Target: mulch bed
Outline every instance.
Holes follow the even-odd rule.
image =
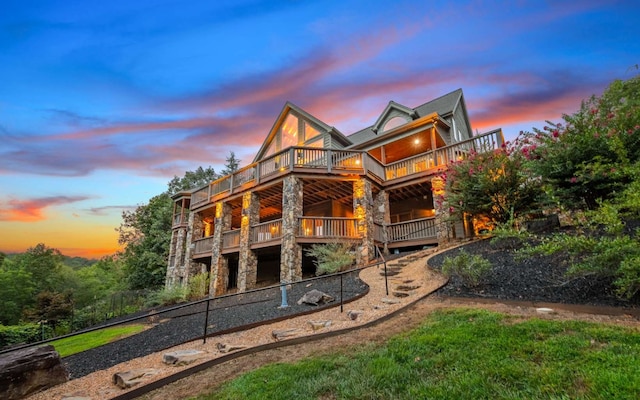
[[[339,304],[341,283],[338,275],[294,284],[288,290],[288,308],[280,308],[282,302],[280,289],[278,287],[213,299],[210,303],[210,308],[207,331],[209,335],[257,323],[317,310]],[[62,361],[73,379],[143,356],[203,337],[205,317],[206,303],[202,303],[161,314],[153,318],[153,327],[137,334],[84,352],[65,357]],[[368,291],[368,286],[358,278],[359,270],[344,275],[342,284],[344,301],[356,298]],[[304,304],[298,305],[297,302],[304,294],[314,288],[334,297],[335,302],[319,307]],[[143,319],[142,323],[149,322]]]
[[[492,244],[490,238],[470,242],[462,246],[441,253],[431,258],[428,263],[433,269],[440,269],[445,257],[454,257],[463,250],[470,254],[478,254],[491,262],[492,270],[477,287],[469,287],[457,277],[452,277],[447,285],[437,292],[444,295],[476,298],[480,297],[507,300],[522,300],[543,302],[636,308],[640,307],[640,295],[628,301],[616,297],[610,280],[591,277],[568,278],[566,275],[568,254],[559,253],[551,256],[539,256],[522,259],[516,257],[517,246],[513,248]]]

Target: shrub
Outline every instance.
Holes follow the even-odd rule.
[[[311,246],[311,248],[306,250],[307,255],[315,258],[314,263],[316,267],[316,275],[319,276],[319,275],[335,273],[343,270],[353,265],[356,259],[353,249],[353,244],[349,242],[332,242],[334,243],[320,244],[315,244]]]
[[[478,286],[483,278],[485,277],[492,267],[491,263],[489,261],[478,255],[471,255],[464,250],[460,250],[457,256],[445,258],[442,267],[442,272],[445,276],[450,277],[455,276],[459,278],[466,284],[470,286]]]
[[[181,287],[175,287],[168,289],[164,289],[154,292],[149,295],[145,301],[145,307],[153,307],[167,305],[173,305],[181,302],[186,300],[187,294],[187,288]]]
[[[194,276],[190,278],[188,286],[187,300],[197,300],[205,297],[209,283],[209,275],[206,273],[202,273]]]
[[[40,327],[42,326],[36,323],[30,323],[28,324],[9,326],[0,325],[0,348],[7,346],[25,343],[33,343],[42,340],[43,333],[42,329],[44,329],[44,337],[52,337],[52,329],[48,326]]]

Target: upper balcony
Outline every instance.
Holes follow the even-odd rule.
[[[383,164],[364,151],[291,147],[253,164],[247,166],[230,175],[222,177],[191,193],[191,210],[196,209],[236,193],[240,193],[261,184],[274,180],[291,173],[317,174],[344,174],[368,176],[384,185],[396,183],[412,179],[418,176],[434,174],[444,169],[449,162],[462,159],[470,152],[488,152],[500,147],[504,142],[501,130],[497,129],[454,144],[429,151],[390,164]]]

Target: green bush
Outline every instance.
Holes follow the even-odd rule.
[[[42,340],[43,331],[41,325],[34,323],[28,323],[30,324],[8,326],[0,325],[0,348],[7,346],[25,343],[33,343]],[[44,335],[46,339],[52,336],[52,331],[50,326],[44,326]]]
[[[202,273],[194,276],[190,278],[188,286],[187,300],[197,300],[205,297],[206,295],[209,284],[209,275],[206,273]]]
[[[482,280],[488,273],[491,270],[492,266],[489,261],[478,255],[471,255],[464,250],[460,250],[457,256],[445,258],[442,267],[442,273],[447,277],[457,276],[466,284],[470,286],[478,286]]]
[[[167,305],[173,305],[185,301],[187,297],[188,289],[183,287],[174,287],[170,289],[164,289],[150,293],[148,297],[145,300],[144,307],[153,307]]]
[[[314,263],[316,267],[316,275],[319,276],[319,275],[335,273],[346,269],[355,263],[356,257],[353,248],[353,244],[349,242],[332,242],[334,243],[320,244],[315,244],[311,246],[311,248],[306,250],[307,255],[315,258]]]

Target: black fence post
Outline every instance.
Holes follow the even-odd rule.
[[[340,311],[342,314],[343,310],[343,275],[341,272],[340,277]]]
[[[204,325],[203,340],[203,344],[206,344],[207,331],[208,323],[208,319],[210,307],[210,299],[208,296],[206,304],[205,320]]]

